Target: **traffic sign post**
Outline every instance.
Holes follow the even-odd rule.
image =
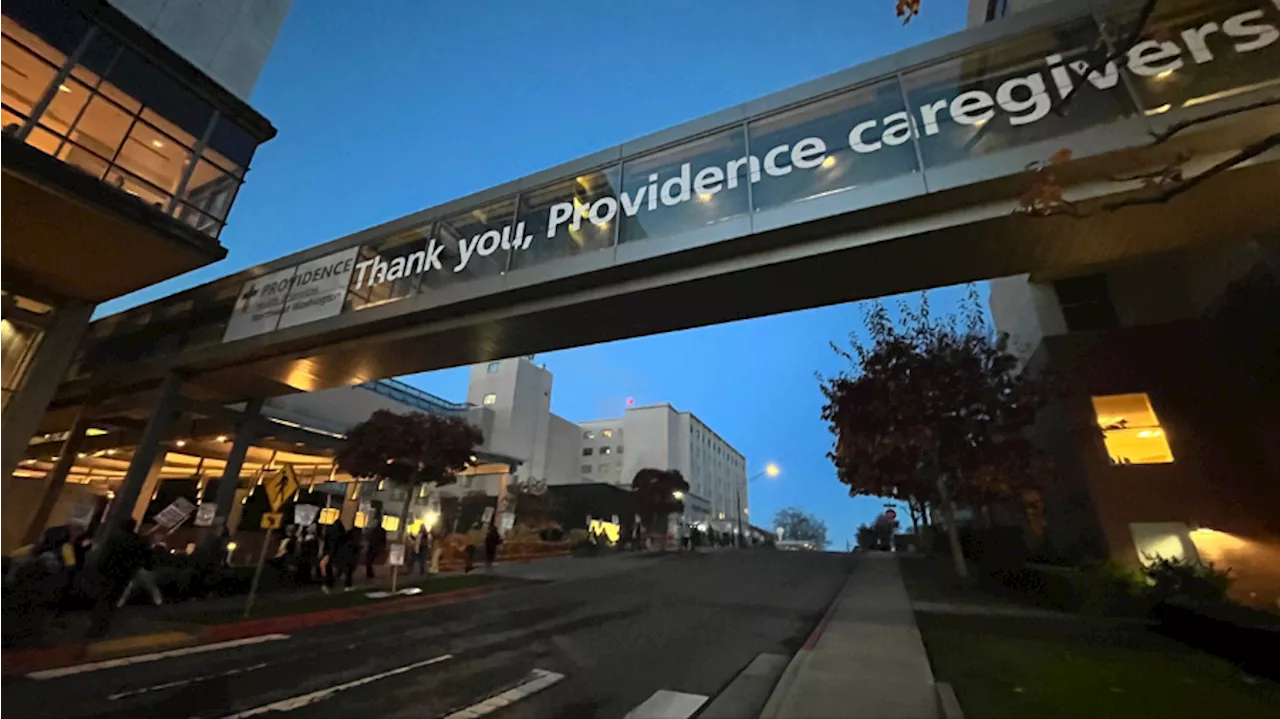
[[[270,514],[264,514],[262,523],[267,530],[247,599],[244,614],[245,619],[249,617],[254,604],[267,553],[270,546],[274,530],[278,525],[280,514],[274,514],[276,519],[274,525],[268,525],[267,518]]]

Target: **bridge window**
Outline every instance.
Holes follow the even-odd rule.
[[[1098,33],[1093,20],[1083,18],[1032,33],[911,72],[902,77],[910,112],[919,134],[919,146],[926,167],[934,167],[1006,151],[1015,147],[1048,140],[1094,125],[1109,123],[1136,113],[1117,71],[1106,75],[1095,73],[1091,82],[1073,73],[1078,93],[1074,92],[1069,114],[1051,112],[1057,88],[1047,58],[1060,57],[1065,64],[1081,60],[1097,45]]]
[[[483,405],[488,406],[495,405],[497,398],[496,394],[492,393],[484,394],[482,401]]]
[[[616,166],[602,171],[586,174],[573,179],[522,193],[518,220],[525,223],[524,234],[534,237],[528,246],[512,252],[512,269],[531,266],[545,261],[585,254],[612,247],[617,233],[618,219],[622,212],[619,200],[620,168]]]
[[[670,238],[745,214],[748,208],[746,187],[751,177],[760,178],[759,158],[747,158],[744,130],[736,128],[626,162],[623,167],[619,243],[655,238]],[[635,211],[629,215],[628,207]]]
[[[436,225],[434,237],[443,247],[438,256],[441,267],[424,272],[425,286],[433,290],[484,277],[498,277],[506,271],[511,250],[502,248],[501,239],[503,232],[507,233],[509,246],[515,229],[514,214],[516,208],[515,197],[510,197],[449,217]]]
[[[1156,416],[1146,393],[1125,394],[1093,397],[1092,400],[1098,423],[1103,432],[1106,449],[1112,463],[1121,465],[1138,464],[1171,463],[1174,459],[1163,429]]]
[[[749,144],[753,153],[763,158],[765,178],[752,188],[753,207],[757,211],[863,186],[918,171],[915,151],[910,139],[910,121],[904,111],[901,89],[895,79],[862,88],[753,122],[749,125]]]

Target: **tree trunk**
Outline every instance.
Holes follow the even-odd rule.
[[[937,484],[947,526],[949,543],[954,565],[958,576],[965,578],[969,577],[959,537],[958,529],[955,518],[955,506],[949,495],[943,473],[939,472],[937,476]]]

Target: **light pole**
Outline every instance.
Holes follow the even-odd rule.
[[[743,487],[737,487],[737,519],[738,531],[737,544],[741,549],[745,544],[742,523],[742,491]],[[743,485],[748,485],[763,476],[776,477],[780,474],[781,470],[777,464],[771,462],[767,464],[763,470],[749,478]]]

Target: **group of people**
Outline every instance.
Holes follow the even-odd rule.
[[[95,553],[94,527],[59,526],[46,528],[37,542],[22,548],[12,557],[12,563],[5,577],[6,602],[13,610],[11,617],[23,625],[14,633],[29,638],[43,634],[44,624],[79,603],[92,603],[89,636],[103,636],[109,627],[114,611],[130,601],[138,590],[143,590],[155,606],[164,603],[154,570],[158,560],[171,552],[163,540],[139,533],[136,520],[129,518]],[[186,580],[189,585],[206,583],[210,576],[226,565],[229,534],[224,531],[210,534],[201,544],[189,548],[195,570]]]
[[[273,562],[282,573],[294,576],[299,584],[321,583],[322,590],[329,593],[341,579],[345,589],[353,588],[356,571],[363,562],[366,579],[375,579],[375,566],[383,557],[389,545],[387,531],[378,525],[366,529],[348,528],[339,520],[332,524],[318,528],[310,527],[299,530],[295,525],[288,528],[277,549]],[[406,572],[410,574],[415,566],[419,574],[427,575],[433,540],[426,528],[406,536]]]

